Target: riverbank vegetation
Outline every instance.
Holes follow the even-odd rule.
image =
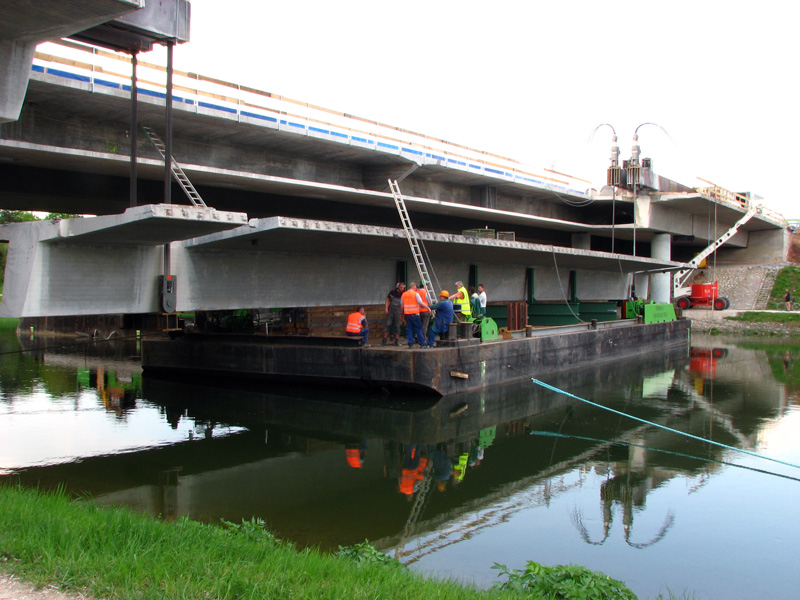
[[[776,276],[776,279],[767,306],[768,310],[784,310],[784,295],[786,290],[789,289],[795,302],[800,297],[800,266],[790,265],[780,269]]]
[[[258,520],[210,525],[183,518],[173,522],[160,521],[122,508],[99,507],[87,501],[73,501],[65,493],[47,493],[0,485],[0,569],[38,585],[55,585],[67,591],[88,593],[97,598],[156,600],[178,598],[191,599],[388,598],[397,599],[542,598],[565,599],[636,598],[627,586],[604,575],[575,566],[547,568],[532,562],[521,572],[499,567],[506,580],[491,590],[483,591],[454,582],[428,579],[414,573],[366,543],[342,549],[335,556],[312,549],[299,550],[268,532]],[[551,583],[544,593],[536,579],[537,573]]]

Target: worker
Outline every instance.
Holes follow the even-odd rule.
[[[426,338],[428,334],[428,330],[431,318],[431,312],[430,308],[422,307],[421,305],[420,311],[421,329],[423,338]],[[432,300],[427,297],[427,290],[424,281],[420,281],[418,288],[418,293],[425,304],[431,304]]]
[[[470,304],[470,298],[467,290],[462,281],[455,281],[456,291],[450,298],[453,304],[454,310],[456,315],[460,314],[465,320],[470,321],[472,320],[472,314]]]
[[[404,317],[405,316],[408,347],[412,349],[415,339],[419,344],[423,349],[428,347],[421,328],[420,311],[422,307],[429,308],[428,304],[423,301],[418,292],[416,282],[410,282],[408,290],[402,294]]]
[[[365,310],[364,306],[359,306],[356,311],[348,315],[346,329],[346,335],[350,337],[360,337],[362,340],[362,347],[366,348],[370,347],[368,343],[369,336],[369,332],[367,320],[365,316]]]
[[[447,334],[450,325],[453,321],[453,305],[449,298],[449,292],[446,290],[442,290],[439,295],[439,301],[429,307],[436,312],[433,326],[428,335],[428,346],[433,347],[435,342],[436,334],[439,334],[441,338],[445,338]]]
[[[477,289],[478,295],[480,302],[481,310],[481,314],[486,314],[486,309],[488,300],[484,285],[482,284],[478,284]]]
[[[382,345],[388,344],[390,340],[390,336],[395,345],[399,345],[399,338],[403,319],[402,296],[406,287],[404,282],[398,282],[395,288],[391,290],[386,297],[385,304],[386,323]]]
[[[473,286],[470,286],[468,292],[470,300],[470,308],[472,315],[473,319],[479,319],[483,314],[481,308],[479,296],[477,292]]]

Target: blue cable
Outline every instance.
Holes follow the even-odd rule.
[[[582,398],[539,380],[535,378],[531,377],[531,381],[545,388],[555,392],[575,399],[585,403],[640,422],[652,426],[696,440],[721,447],[722,448],[747,454],[759,458],[782,464],[791,467],[800,469],[800,465],[795,464],[773,458],[747,450],[734,447],[684,432],[662,425],[610,408]]]

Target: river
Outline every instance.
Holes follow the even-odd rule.
[[[577,563],[624,581],[642,599],[673,591],[703,600],[749,598],[797,598],[800,576],[796,566],[800,550],[800,465],[800,340],[693,336],[690,352],[655,353],[553,376],[532,371],[530,375],[572,395],[564,395],[528,381],[436,400],[408,395],[224,381],[159,380],[140,373],[137,340],[97,341],[31,336],[0,331],[0,479],[50,489],[60,486],[104,504],[122,505],[169,520],[182,516],[212,522],[262,518],[278,537],[328,550],[366,540],[418,571],[488,587],[499,578],[494,563],[520,569],[530,560],[549,565]]]

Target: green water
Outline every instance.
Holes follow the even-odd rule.
[[[578,563],[623,580],[643,599],[670,590],[693,593],[699,598],[795,598],[800,578],[794,566],[800,547],[800,469],[735,451],[735,447],[797,465],[800,459],[800,344],[694,337],[691,352],[657,353],[551,377],[536,372],[539,379],[591,401],[731,448],[714,446],[620,416],[526,382],[432,401],[412,396],[212,381],[156,380],[140,373],[136,340],[89,343],[84,340],[30,337],[0,330],[0,472],[6,479],[48,488],[63,485],[102,504],[119,504],[163,518],[189,517],[209,521],[262,517],[279,537],[328,549],[367,540],[417,570],[487,586],[496,580],[495,562],[519,569],[528,559],[548,564]]]

